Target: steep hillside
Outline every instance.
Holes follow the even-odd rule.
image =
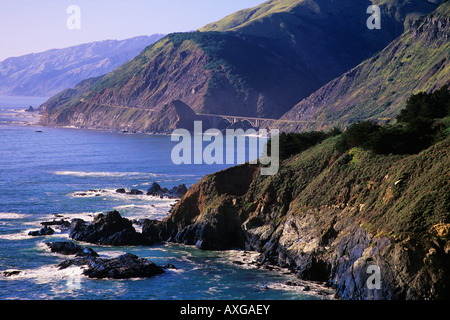
[[[362,119],[374,118],[388,121],[394,118],[405,105],[407,99],[411,94],[421,91],[433,91],[450,82],[450,3],[446,2],[430,15],[418,21],[401,36],[384,49],[363,63],[330,82],[310,96],[299,103],[290,111],[281,118],[286,120],[307,121],[311,123],[278,123],[279,128],[288,131],[297,131],[330,127],[335,125],[344,126]]]
[[[61,49],[54,49],[39,53],[34,53],[18,57],[13,57],[0,62],[0,95],[40,96],[45,97],[52,96],[68,88],[72,88],[81,81],[89,78],[98,76],[108,73],[127,61],[138,55],[145,47],[161,39],[164,35],[153,35],[151,36],[142,36],[124,40],[109,40],[84,44]]]
[[[277,118],[289,110],[295,103],[304,98],[326,83],[380,50],[403,31],[405,23],[413,17],[433,10],[436,6],[420,0],[409,1],[391,0],[380,3],[384,13],[383,19],[385,28],[370,31],[366,26],[368,1],[353,3],[344,0],[290,1],[277,1],[273,0],[249,11],[259,11],[258,16],[248,15],[230,24],[226,21],[237,19],[228,17],[216,23],[217,27],[206,27],[199,32],[172,34],[146,49],[137,57],[105,76],[70,103],[70,110],[66,110],[68,123],[88,127],[95,126],[108,128],[111,117],[116,117],[118,108],[127,109],[131,108],[159,110],[174,100],[180,100],[197,113],[221,114]],[[109,127],[109,129],[135,128],[147,132],[138,116],[132,120],[125,116],[127,110],[121,110],[124,116],[119,127]],[[51,109],[45,103],[43,107],[48,113],[41,122],[46,125],[62,125],[57,121],[61,108],[57,105]],[[102,108],[102,114],[82,115],[90,109],[86,105]],[[84,124],[75,119],[87,119]]]
[[[336,288],[339,296],[346,299],[448,299],[450,295],[450,273],[448,267],[450,260],[450,137],[415,155],[378,155],[366,151],[338,153],[334,147],[338,136],[282,161],[279,173],[273,176],[261,176],[257,165],[242,165],[209,175],[190,188],[187,194],[176,204],[168,218],[161,222],[147,221],[143,228],[143,235],[151,242],[163,240],[194,245],[202,249],[244,248],[261,252],[260,265],[275,264],[291,269],[302,279],[326,282]],[[377,289],[367,287],[370,265],[380,269],[381,286]]]

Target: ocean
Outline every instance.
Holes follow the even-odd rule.
[[[171,152],[175,144],[168,135],[125,134],[121,133],[67,128],[43,128],[36,125],[37,113],[24,112],[30,105],[36,108],[47,99],[32,97],[0,97],[0,300],[17,299],[45,300],[49,299],[162,300],[305,300],[330,299],[330,295],[316,294],[321,288],[317,283],[306,283],[312,290],[304,291],[305,284],[283,269],[260,269],[246,262],[256,259],[257,253],[238,250],[220,251],[203,251],[191,246],[165,243],[153,246],[135,246],[117,247],[80,244],[93,248],[101,257],[110,258],[128,252],[162,265],[173,264],[177,269],[168,269],[164,274],[145,279],[111,280],[95,280],[83,276],[80,266],[60,270],[55,266],[69,257],[50,252],[45,243],[69,239],[67,234],[57,232],[49,236],[34,237],[28,235],[28,231],[41,229],[40,222],[63,218],[67,220],[79,217],[89,222],[96,214],[116,210],[127,219],[164,219],[175,201],[143,195],[120,194],[114,191],[119,188],[147,190],[154,181],[169,189],[183,183],[189,186],[199,181],[204,175],[224,169],[232,165],[175,165],[171,160]],[[14,276],[5,276],[4,271],[21,271]],[[304,285],[292,286],[288,282],[296,282]]]

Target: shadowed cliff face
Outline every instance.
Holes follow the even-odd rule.
[[[275,264],[292,269],[301,279],[326,282],[336,288],[339,296],[346,299],[442,299],[450,297],[448,264],[450,260],[450,206],[448,177],[450,165],[450,139],[443,141],[417,155],[405,156],[382,156],[363,151],[356,159],[349,153],[339,154],[334,149],[334,137],[283,162],[279,173],[273,176],[260,176],[258,166],[243,165],[207,176],[194,186],[176,205],[168,218],[162,222],[147,221],[143,228],[143,235],[154,242],[164,240],[194,245],[202,249],[224,249],[236,247],[261,252],[260,264]],[[366,284],[375,271],[379,272],[380,288],[373,288]]]

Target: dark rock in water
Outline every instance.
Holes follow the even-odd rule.
[[[73,265],[78,266],[83,266],[88,264],[93,258],[87,257],[82,257],[74,259],[66,260],[58,264],[57,267],[61,270],[65,269]]]
[[[159,196],[159,195],[161,191],[162,190],[160,185],[158,183],[154,182],[153,182],[151,186],[149,188],[147,192],[147,195]]]
[[[60,253],[60,254],[69,255],[73,255],[87,257],[98,257],[98,255],[95,251],[90,248],[85,248],[76,244],[72,242],[66,241],[57,241],[59,242],[55,242],[47,243],[47,245],[51,250],[51,252]]]
[[[170,190],[166,188],[162,188],[158,183],[154,182],[147,191],[147,195],[157,196],[158,197],[164,198],[164,197],[172,199],[175,198],[180,198],[184,196],[188,190],[184,183],[178,186],[175,186]]]
[[[121,217],[120,213],[116,211],[110,211],[106,215],[100,214],[95,217],[92,223],[86,225],[83,220],[73,221],[69,229],[69,236],[75,240],[106,245],[136,245],[141,243],[141,236],[134,228],[131,221],[125,218]]]
[[[3,274],[5,277],[9,277],[18,275],[22,272],[18,270],[13,270],[11,271],[4,271]]]
[[[171,264],[161,267],[146,259],[140,258],[135,255],[128,253],[115,258],[109,259],[98,258],[98,254],[90,248],[83,248],[75,244],[69,242],[53,243],[53,247],[62,246],[60,247],[68,248],[70,253],[76,252],[76,256],[77,258],[64,261],[58,264],[58,268],[61,270],[69,267],[73,265],[78,266],[87,266],[87,269],[82,272],[90,278],[96,278],[100,279],[104,278],[121,279],[133,278],[150,277],[154,275],[161,274],[165,272],[163,269],[177,269],[174,265]]]
[[[71,233],[76,233],[82,231],[86,227],[88,223],[81,219],[77,218],[76,218],[72,220],[68,230],[69,235],[73,234]]]
[[[150,277],[155,275],[164,273],[163,269],[147,259],[140,258],[132,254],[128,253],[113,259],[92,259],[88,261],[88,268],[82,272],[90,278],[97,278],[101,279],[105,278],[120,279]]]
[[[145,219],[142,224],[142,233],[143,241],[148,245],[152,245],[159,242],[161,240],[160,229],[161,222],[157,220]]]
[[[51,250],[51,252],[59,253],[65,255],[73,255],[84,249],[80,246],[72,242],[64,241],[58,241],[56,242],[46,243],[46,244]]]
[[[176,270],[177,269],[175,265],[168,263],[168,264],[161,266],[159,266],[163,269],[172,269]]]
[[[31,231],[27,234],[29,235],[32,236],[41,236],[50,235],[54,234],[54,230],[50,227],[48,226],[44,226],[44,227],[37,231]]]
[[[149,219],[133,219],[132,222],[133,224],[141,226],[145,224],[144,223]]]
[[[185,184],[182,184],[176,187],[173,187],[171,191],[169,192],[174,196],[179,198],[183,197],[186,194],[188,190]]]
[[[79,252],[75,255],[78,257],[98,257],[98,255],[93,249],[86,247],[88,248],[83,248],[82,251]]]
[[[30,105],[28,109],[25,109],[26,112],[33,112],[36,110],[31,106]]]
[[[125,194],[126,192],[127,191],[123,188],[120,188],[115,190],[116,193]]]
[[[127,194],[136,195],[141,195],[144,193],[140,190],[136,189],[132,189],[131,191],[127,192]]]
[[[52,226],[50,225],[56,226],[69,227],[71,223],[70,222],[63,219],[59,219],[61,220],[55,220],[51,221],[41,222],[41,225],[46,226]]]

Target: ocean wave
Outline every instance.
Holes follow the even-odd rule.
[[[14,233],[4,234],[0,235],[0,239],[3,240],[17,241],[18,240],[25,240],[30,239],[31,236],[27,234],[33,230],[29,229],[31,230],[26,230],[18,233]]]
[[[33,281],[38,284],[52,283],[56,280],[61,280],[73,278],[75,277],[77,279],[82,277],[83,267],[71,266],[65,269],[60,270],[56,265],[45,265],[36,269],[16,270],[21,272],[15,276],[5,277],[3,272],[12,271],[14,270],[2,270],[1,275],[2,278],[8,280],[20,280],[29,279]]]
[[[19,213],[14,213],[0,212],[0,220],[20,219],[23,219],[28,217],[30,216],[25,214]]]
[[[59,214],[56,216],[53,214],[43,215],[41,218],[42,221],[50,221],[56,219],[62,219],[70,221],[73,219],[83,219],[83,220],[88,222],[92,220],[97,215],[101,213],[106,213],[102,211],[98,211],[100,212],[83,212],[65,213]]]
[[[93,189],[85,191],[76,191],[68,194],[68,196],[73,197],[87,198],[88,197],[97,197],[106,196],[111,197],[118,198],[122,200],[141,200],[150,201],[156,205],[156,203],[162,203],[167,206],[176,202],[177,199],[164,198],[158,197],[160,196],[148,195],[146,194],[146,190],[140,190],[143,194],[139,194],[121,193],[117,192],[116,189]]]
[[[82,177],[97,177],[95,178],[102,177],[130,177],[137,178],[135,177],[150,178],[159,177],[165,175],[145,172],[95,172],[73,171],[55,171],[51,173],[57,175],[69,176]]]
[[[24,230],[16,233],[9,233],[0,235],[0,239],[3,240],[17,241],[20,240],[28,240],[34,238],[33,236],[29,235],[29,232],[38,230],[41,227],[36,227],[36,228]],[[54,238],[57,239],[66,235],[63,233],[59,233],[59,232],[55,230],[55,233],[51,235],[46,235],[45,237],[46,239],[50,239]],[[44,236],[39,236],[42,237]]]

